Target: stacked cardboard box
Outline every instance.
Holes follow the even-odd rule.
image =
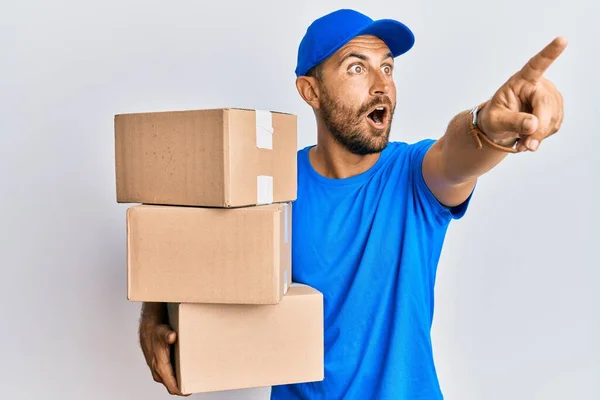
[[[179,334],[175,349],[175,369],[180,388],[185,394],[323,380],[323,297],[316,289],[291,282],[291,208],[297,192],[296,165],[297,137],[296,116],[283,113],[228,108],[221,109],[121,114],[115,116],[116,175],[117,201],[121,203],[141,203],[127,209],[127,242],[128,300],[168,303],[170,325]]]

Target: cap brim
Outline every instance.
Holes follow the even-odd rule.
[[[405,53],[411,49],[415,42],[415,38],[413,32],[404,24],[398,21],[390,19],[381,19],[375,21],[359,31],[357,35],[372,35],[378,37],[385,42],[393,56],[396,57]]]

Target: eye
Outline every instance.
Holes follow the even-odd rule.
[[[382,71],[386,74],[391,74],[393,69],[391,65],[385,65],[382,67]]]
[[[350,66],[349,71],[352,73],[359,74],[363,72],[364,70],[364,68],[359,64],[354,64]]]

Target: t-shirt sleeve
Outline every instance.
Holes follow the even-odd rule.
[[[436,141],[431,139],[427,139],[414,143],[409,146],[409,154],[412,186],[414,198],[425,211],[436,216],[439,222],[446,223],[453,219],[457,220],[464,216],[474,192],[472,192],[469,196],[462,204],[454,207],[447,207],[438,201],[425,182],[422,171],[423,162],[425,155],[429,149]]]

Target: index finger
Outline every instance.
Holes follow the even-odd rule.
[[[563,52],[567,45],[566,39],[562,37],[557,37],[543,49],[529,60],[521,70],[520,73],[523,78],[534,83],[539,80],[550,66]]]

